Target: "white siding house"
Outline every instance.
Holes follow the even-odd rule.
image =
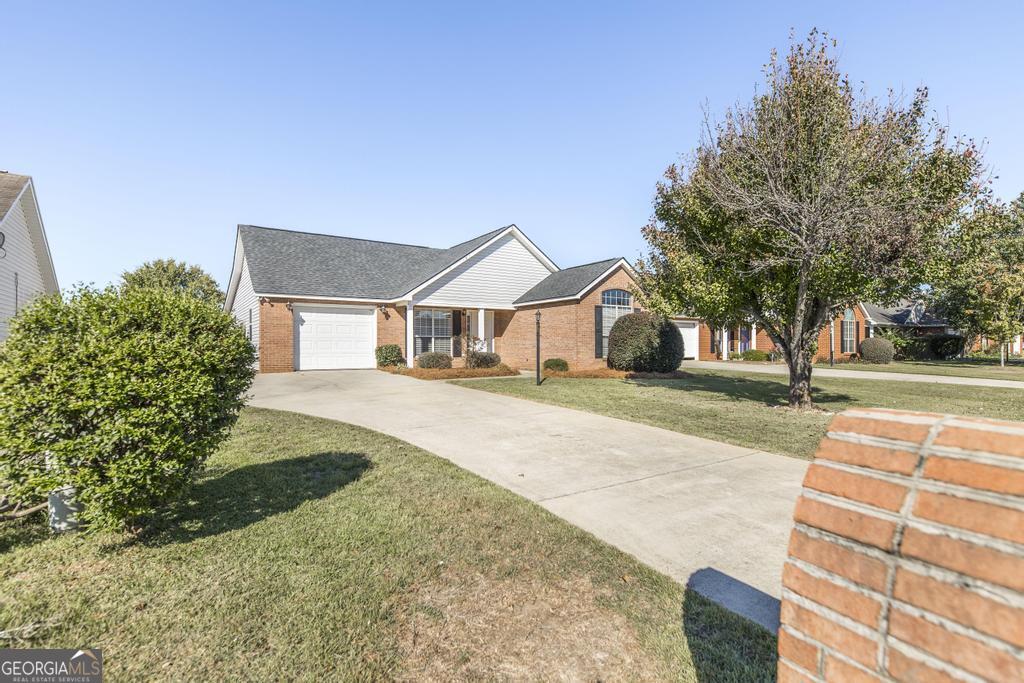
[[[259,349],[259,301],[253,288],[248,266],[243,257],[240,276],[232,306],[231,312],[235,318],[243,327],[247,336],[256,348]]]
[[[551,274],[552,270],[515,234],[507,233],[458,266],[415,294],[414,298],[416,306],[449,306],[484,309],[512,309],[514,301],[539,282]]]
[[[0,251],[0,340],[6,339],[8,332],[8,320],[19,310],[40,294],[58,293],[59,289],[37,202],[32,178],[0,171],[0,231],[3,241]]]

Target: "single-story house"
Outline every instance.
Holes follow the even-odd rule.
[[[33,181],[30,176],[0,171],[0,341],[8,336],[8,320],[21,308],[38,295],[59,293],[59,288],[55,271],[44,228]]]
[[[617,257],[562,270],[515,225],[502,227],[446,249],[243,225],[237,228],[234,260],[224,307],[243,325],[257,349],[260,372],[375,367],[375,347],[397,343],[411,367],[419,354],[432,350],[451,354],[458,365],[464,354],[462,339],[467,330],[478,348],[497,352],[505,363],[517,368],[532,368],[535,362],[536,313],[541,313],[541,358],[564,358],[574,369],[605,365],[608,332],[618,317],[637,309],[631,292],[636,276],[626,259]]]

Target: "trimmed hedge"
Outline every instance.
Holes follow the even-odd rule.
[[[404,365],[406,361],[402,354],[401,347],[396,344],[385,344],[377,347],[375,352],[376,356],[376,362],[378,367],[384,367]]]
[[[450,369],[452,366],[452,357],[448,354],[441,352],[428,352],[420,355],[417,359],[416,363],[417,367],[425,369]]]
[[[648,312],[625,314],[616,321],[609,332],[607,366],[617,370],[637,372],[671,372],[678,368],[684,357],[684,344],[678,329],[668,318]]]
[[[466,355],[466,367],[471,369],[486,368],[492,368],[497,366],[502,362],[499,354],[491,352],[483,352],[471,350]]]
[[[862,359],[866,362],[880,364],[888,364],[892,362],[895,351],[893,343],[888,339],[881,337],[870,337],[862,341],[860,350]]]
[[[758,349],[749,349],[739,354],[740,359],[746,361],[769,361],[769,355],[766,351]]]
[[[567,372],[569,369],[569,365],[567,361],[561,358],[550,358],[543,361],[543,370],[557,372]]]
[[[0,347],[0,495],[14,503],[35,504],[56,488],[73,487],[76,501],[83,506],[78,520],[94,529],[136,528],[144,525],[183,492],[235,423],[254,374],[255,352],[242,327],[217,305],[185,293],[161,288],[81,289],[62,298],[59,294],[39,299],[12,319],[9,338]]]

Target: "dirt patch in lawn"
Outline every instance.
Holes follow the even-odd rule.
[[[499,580],[478,576],[448,578],[417,591],[403,618],[399,637],[403,653],[401,680],[656,680],[664,674],[640,646],[634,630],[624,617],[598,605],[599,593],[588,579],[579,578],[569,581],[553,581],[521,577]]]

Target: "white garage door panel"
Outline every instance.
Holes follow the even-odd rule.
[[[374,309],[331,307],[304,308],[295,307],[297,348],[298,353],[297,366],[299,370],[371,368],[375,367],[376,318]]]
[[[676,321],[675,323],[683,339],[684,345],[684,359],[696,359],[698,354],[699,340],[698,323],[690,321]]]

